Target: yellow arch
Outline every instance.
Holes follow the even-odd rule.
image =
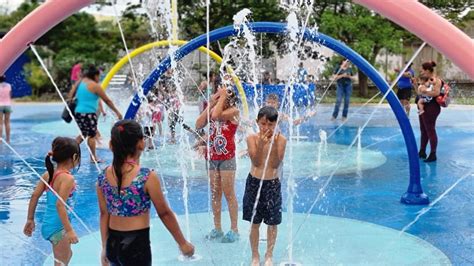
[[[129,54],[120,59],[111,69],[107,74],[101,84],[104,90],[107,88],[110,82],[113,77],[124,65],[128,63],[129,59],[133,58],[145,52],[150,50],[155,47],[164,47],[172,45],[183,45],[187,43],[187,41],[181,40],[163,40],[144,45],[136,49]],[[245,93],[241,83],[231,67],[227,66],[226,68],[228,73],[231,74],[236,85],[238,91],[241,98],[244,114],[245,117],[248,117],[249,112]],[[201,52],[207,54],[219,64],[222,64],[222,59],[219,55],[205,47],[202,46],[197,49]]]

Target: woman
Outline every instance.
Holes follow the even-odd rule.
[[[0,75],[0,138],[2,138],[3,134],[3,126],[5,126],[6,136],[6,142],[10,144],[10,115],[12,111],[11,106],[11,94],[12,90],[10,84],[6,82],[6,77],[2,75],[1,77]]]
[[[196,124],[197,130],[204,128],[210,122],[210,136],[209,155],[206,152],[206,156],[209,161],[209,173],[212,198],[212,206],[214,218],[214,228],[206,237],[207,239],[220,241],[224,243],[231,243],[237,241],[239,237],[237,224],[238,216],[238,205],[234,189],[236,165],[235,156],[235,135],[239,122],[239,111],[236,105],[237,98],[232,88],[220,87],[216,94],[212,95],[210,103],[197,119]],[[225,236],[222,230],[221,223],[221,213],[222,191],[227,200],[231,223],[231,229]],[[209,110],[210,121],[208,121],[208,108]]]
[[[397,84],[398,89],[397,92],[397,96],[400,102],[404,108],[407,115],[409,115],[410,109],[410,100],[412,96],[412,92],[413,86],[412,81],[415,75],[414,70],[410,67],[413,67],[411,63],[406,70],[402,75],[399,80]]]
[[[436,130],[436,121],[441,110],[440,106],[436,101],[436,97],[439,96],[441,88],[444,85],[442,80],[435,75],[434,72],[435,62],[432,61],[423,63],[421,69],[420,76],[428,80],[428,84],[420,84],[418,88],[418,94],[416,101],[418,102],[421,94],[432,97],[432,100],[424,103],[424,112],[419,117],[421,135],[419,157],[425,161],[423,162],[433,162],[437,160],[436,152],[438,141]],[[426,153],[426,148],[429,141],[431,149],[428,157]]]
[[[69,95],[70,99],[76,96],[76,101],[75,118],[83,136],[79,135],[76,139],[79,144],[83,141],[83,137],[87,138],[87,142],[92,154],[91,161],[103,162],[97,158],[96,153],[97,118],[97,113],[99,101],[99,98],[116,113],[118,119],[122,119],[122,115],[99,84],[100,72],[95,66],[90,65],[83,78],[74,85]]]
[[[347,120],[351,94],[353,89],[352,86],[352,81],[353,71],[348,60],[343,59],[338,67],[334,72],[335,76],[334,79],[337,80],[336,101],[333,112],[332,117],[333,122],[337,118],[342,100],[344,98],[344,104],[342,114],[342,120],[345,121]]]

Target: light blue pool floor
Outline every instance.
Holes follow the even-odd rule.
[[[360,174],[353,163],[349,163],[345,171],[336,171],[322,198],[317,202],[296,237],[293,250],[295,261],[307,264],[373,264],[405,265],[410,264],[427,265],[451,263],[455,265],[469,265],[474,263],[473,251],[474,227],[474,184],[472,175],[474,134],[473,108],[454,106],[443,110],[438,123],[439,146],[437,164],[421,164],[422,184],[425,192],[433,201],[462,177],[467,176],[404,234],[399,236],[399,231],[413,220],[424,206],[408,206],[399,203],[400,196],[406,191],[409,176],[406,150],[397,125],[388,107],[382,107],[363,133],[362,145],[367,151],[363,154],[377,163],[365,164]],[[40,203],[37,214],[37,231],[32,238],[25,238],[21,232],[25,221],[28,201],[37,179],[19,160],[4,147],[0,147],[0,265],[37,265],[43,263],[51,251],[50,245],[40,237],[39,230],[44,207],[44,199]],[[316,175],[306,168],[314,169],[316,150],[319,144],[318,130],[323,129],[330,133],[339,125],[339,121],[334,123],[329,121],[332,106],[322,106],[318,116],[300,128],[300,135],[308,137],[294,146],[293,161],[287,158],[285,164],[285,175],[289,173],[289,164],[293,165],[297,185],[295,203],[294,232],[300,224],[332,172],[326,170]],[[190,227],[191,237],[202,259],[193,263],[204,264],[234,261],[246,264],[250,256],[250,248],[246,236],[248,232],[248,222],[239,222],[242,240],[235,244],[206,243],[202,237],[211,229],[211,217],[208,213],[208,191],[206,178],[197,163],[194,173],[190,168],[189,193]],[[43,105],[31,107],[17,106],[13,118],[13,146],[37,171],[44,172],[43,159],[55,134],[75,135],[60,127],[50,126],[51,133],[37,131],[36,126],[46,123],[55,123],[62,107],[57,105]],[[75,248],[74,262],[83,260],[98,263],[98,257],[89,251],[97,252],[98,211],[94,187],[97,171],[84,154],[83,163],[79,172],[76,176],[79,188],[79,196],[76,205],[76,212],[95,233],[91,235],[73,219],[73,223],[82,241]],[[166,262],[177,264],[178,249],[159,221],[154,218],[152,230],[152,241],[155,263]],[[180,222],[185,229],[184,208],[182,193],[183,181],[179,173],[167,167],[158,169],[162,173],[168,192],[167,196],[174,211],[179,215]],[[357,134],[357,126],[362,124],[374,107],[370,107],[365,112],[353,115],[347,126],[342,127],[329,141],[329,153],[347,146]],[[287,260],[288,231],[289,219],[285,213],[275,252],[275,263]],[[243,195],[246,170],[241,170],[236,182],[236,192],[240,203]],[[165,154],[168,149],[163,149],[160,162],[167,166],[173,158]],[[284,206],[288,201],[286,178],[283,182]],[[111,155],[107,150],[99,150],[99,155],[110,161]],[[411,118],[418,139],[417,116],[412,113]],[[143,161],[153,161],[154,157],[148,154]]]

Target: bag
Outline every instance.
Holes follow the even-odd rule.
[[[66,107],[65,107],[63,111],[61,116],[63,120],[67,123],[70,123],[72,120],[72,118],[69,112]],[[76,105],[76,100],[75,98],[67,102],[67,104],[69,108],[74,115],[75,111]]]
[[[449,104],[451,99],[450,98],[449,94],[450,90],[450,88],[449,84],[443,81],[442,80],[443,85],[441,87],[440,91],[440,95],[436,97],[436,102],[442,107],[448,107]]]
[[[76,97],[77,91],[79,85],[82,80],[80,80],[73,84],[72,88],[74,91],[72,98],[72,99],[67,101],[67,104],[70,110],[73,115],[75,114],[75,109],[77,104],[76,100],[77,101]],[[62,113],[61,117],[66,123],[70,123],[72,120],[72,118],[69,112],[66,107],[65,107]]]

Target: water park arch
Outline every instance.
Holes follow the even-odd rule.
[[[187,43],[187,41],[181,40],[162,40],[143,45],[139,47],[134,50],[129,54],[122,57],[109,71],[101,84],[104,90],[107,89],[108,85],[115,74],[127,63],[133,58],[156,47],[166,47],[172,45],[177,45],[181,46]],[[232,75],[234,81],[241,98],[244,114],[248,118],[248,105],[245,93],[241,83],[231,67],[227,67],[227,72]],[[223,59],[217,54],[211,50],[201,45],[197,50],[208,55],[220,65]]]
[[[474,46],[474,41],[468,36],[445,19],[416,0],[392,1],[366,0],[356,0],[355,2],[384,16],[408,30],[441,52],[457,65],[472,78],[474,78],[474,67],[471,65],[474,60],[474,55],[471,51]],[[0,41],[0,49],[2,52],[2,57],[0,57],[0,74],[4,73],[17,58],[27,49],[29,44],[33,43],[52,28],[68,17],[81,9],[94,3],[94,0],[77,0],[73,1],[55,0],[48,0],[32,12],[10,30]]]
[[[356,0],[356,2],[383,15],[418,36],[445,55],[471,77],[474,78],[474,68],[472,64],[474,57],[471,51],[474,44],[469,37],[446,20],[416,0],[396,1]],[[0,40],[0,49],[2,53],[0,60],[0,73],[4,73],[7,68],[34,42],[56,25],[69,16],[94,2],[93,0],[78,0],[74,1],[54,0],[48,0],[21,21]],[[401,124],[407,147],[410,162],[410,185],[407,193],[415,193],[406,195],[405,199],[411,199],[409,203],[427,203],[427,199],[416,200],[416,192],[421,192],[421,187],[419,183],[419,162],[413,156],[416,152],[416,145],[411,128],[407,129]],[[415,153],[411,152],[410,147],[415,148]],[[411,181],[417,179],[418,183]],[[406,134],[410,135],[407,140]],[[389,98],[393,97],[389,93]]]
[[[401,201],[407,204],[428,204],[429,200],[426,194],[424,194],[421,186],[419,162],[416,142],[412,128],[403,108],[392,90],[386,97],[398,121],[404,137],[409,159],[410,179],[409,186],[406,193],[402,196]],[[375,69],[361,56],[344,44],[330,37],[320,33],[314,32],[308,29],[304,29],[303,38],[308,41],[316,42],[334,51],[348,59],[369,77],[384,95],[390,89],[387,83]],[[171,65],[172,58],[168,55],[155,69],[142,84],[143,92],[146,96],[148,92],[158,80],[162,74],[164,74]],[[282,23],[268,22],[257,22],[249,24],[249,29],[255,33],[284,34],[286,31],[286,24]],[[207,34],[203,34],[187,43],[176,51],[173,55],[173,60],[178,61],[188,54],[207,42]],[[238,34],[238,30],[233,25],[221,28],[209,32],[209,41],[212,42]],[[124,117],[130,119],[134,118],[141,104],[140,97],[135,95]]]

